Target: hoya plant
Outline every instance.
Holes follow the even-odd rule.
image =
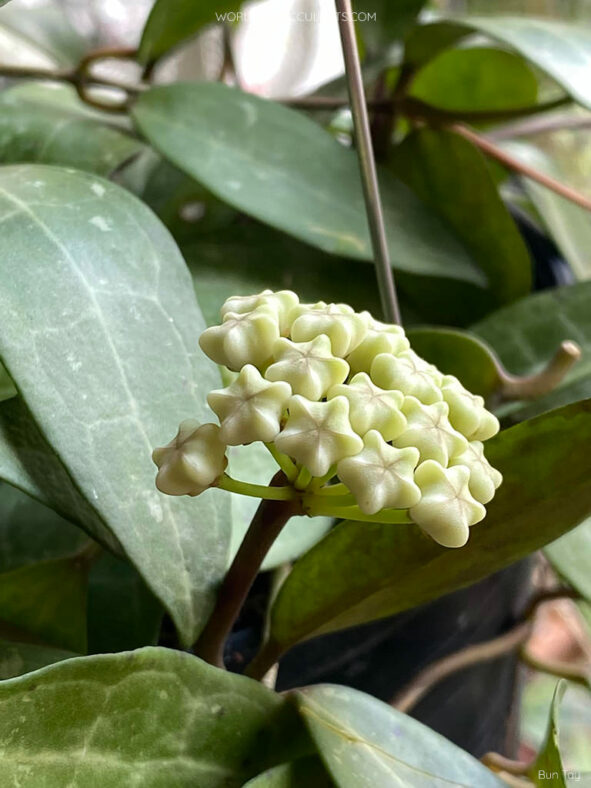
[[[546,601],[567,596],[583,627],[588,619],[591,497],[590,226],[584,136],[591,106],[591,30],[578,19],[448,15],[446,3],[321,3],[326,23],[338,28],[345,68],[338,78],[298,90],[289,80],[263,91],[244,77],[249,31],[261,53],[282,13],[302,52],[312,51],[319,23],[304,2],[273,12],[273,25],[246,3],[155,0],[143,25],[141,4],[130,3],[125,24],[54,5],[13,0],[0,10],[0,785],[12,788],[115,786],[201,788],[564,785],[586,768],[558,740],[558,717],[567,681],[589,689],[587,665],[545,660],[531,647],[538,611]],[[514,722],[524,668],[558,677],[536,754],[519,759]],[[577,150],[577,169],[571,171],[556,135]]]

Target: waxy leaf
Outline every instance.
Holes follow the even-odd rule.
[[[498,362],[491,348],[471,332],[441,328],[412,328],[406,332],[412,347],[422,358],[434,364],[444,373],[456,376],[469,391],[487,397],[497,389],[501,382],[498,369]]]
[[[204,26],[224,22],[222,15],[239,10],[241,3],[234,0],[178,0],[156,0],[153,6],[143,31],[139,47],[138,56],[141,62],[148,63],[157,59],[179,44],[195,34]],[[237,21],[234,16],[228,21]]]
[[[151,449],[169,440],[182,418],[206,416],[205,394],[220,384],[216,368],[199,352],[196,339],[203,326],[187,269],[171,237],[149,210],[127,191],[87,174],[44,166],[13,166],[0,169],[0,257],[3,273],[0,283],[0,355],[36,426],[23,432],[7,426],[17,443],[2,451],[7,469],[4,478],[28,490],[37,487],[61,511],[74,510],[90,533],[119,545],[172,616],[185,646],[194,641],[213,603],[214,588],[224,571],[229,534],[229,503],[210,490],[197,500],[171,499],[155,491]],[[56,456],[48,465],[42,460],[49,449]],[[0,409],[9,408],[18,400],[8,400]],[[65,490],[59,483],[69,478]]]
[[[417,527],[348,522],[340,524],[298,562],[280,590],[271,613],[271,642],[267,652],[276,654],[305,639],[392,615],[473,583],[535,551],[575,526],[591,513],[591,458],[588,447],[591,436],[591,401],[587,400],[551,412],[506,430],[487,442],[486,454],[491,464],[502,472],[504,480],[493,501],[487,505],[487,519],[472,528],[468,544],[460,549],[443,548],[421,533]]]
[[[0,680],[13,678],[63,660],[78,656],[77,654],[66,650],[26,643],[4,640],[0,640]]]
[[[567,682],[561,679],[556,686],[553,696],[545,739],[533,765],[529,771],[529,776],[536,786],[551,786],[551,788],[567,788],[568,784],[559,748],[558,714],[561,701],[567,686]]]
[[[428,727],[372,697],[352,688],[327,685],[316,685],[294,693],[298,707],[313,740],[326,766],[339,788],[391,788],[398,785],[407,788],[441,788],[475,786],[482,788],[502,788],[505,784],[476,759]]]
[[[331,253],[369,261],[373,260],[356,154],[345,148],[313,121],[296,111],[218,83],[194,83],[154,87],[141,95],[132,109],[133,116],[140,130],[161,154],[232,206],[270,225]],[[445,277],[485,285],[486,277],[473,264],[462,246],[404,185],[387,172],[383,172],[381,186],[388,233],[388,242],[393,266],[413,274]]]
[[[591,603],[591,574],[589,570],[589,558],[591,554],[591,519],[588,519],[573,530],[546,546],[544,553],[554,569],[560,576],[564,580],[584,598]]]
[[[507,409],[511,419],[522,420],[559,406],[591,396],[591,281],[533,294],[495,312],[480,322],[472,326],[471,330],[491,346],[498,355],[503,365],[513,374],[526,375],[537,372],[544,367],[554,354],[562,341],[573,340],[582,348],[582,357],[572,368],[560,384],[551,392],[529,403],[514,404]]]
[[[64,86],[53,87],[31,84],[0,92],[0,160],[3,164],[22,163],[58,164],[107,175],[142,150],[144,146],[124,131],[96,118],[95,114],[88,112],[77,98],[72,88]]]
[[[396,174],[430,207],[445,219],[463,241],[475,260],[489,278],[489,292],[480,294],[483,304],[465,304],[463,308],[474,315],[474,310],[509,302],[528,293],[531,287],[531,265],[527,249],[514,221],[501,200],[484,156],[474,145],[455,133],[448,131],[421,129],[407,136],[402,143],[393,149],[392,162]]]
[[[7,785],[19,785],[23,788],[48,788],[139,785],[146,788],[239,788],[249,778],[274,765],[299,756],[308,747],[298,716],[289,702],[250,679],[213,668],[190,654],[158,648],[148,648],[133,652],[68,660],[31,674],[0,683],[0,749],[3,779]]]
[[[246,783],[244,788],[300,788],[304,785],[308,788],[334,788],[335,784],[328,774],[320,759],[314,755],[296,761],[280,765],[264,772]]]
[[[0,575],[0,620],[25,632],[38,642],[80,653],[86,651],[86,599],[88,576],[88,564],[73,557],[51,560],[32,564]]]
[[[443,51],[421,69],[412,82],[409,94],[431,105],[448,111],[457,112],[495,111],[522,108],[535,104],[538,90],[537,80],[532,70],[523,58],[511,52],[486,47],[470,47]]]
[[[588,78],[591,61],[591,31],[588,25],[545,19],[539,19],[528,16],[469,16],[450,22],[437,23],[414,29],[407,40],[406,58],[410,61],[416,63],[434,56],[439,50],[456,42],[459,38],[474,32],[483,33],[514,49],[556,80],[574,100],[591,108],[591,83]]]

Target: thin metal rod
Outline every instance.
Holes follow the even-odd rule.
[[[401,324],[400,313],[389,255],[386,236],[368,115],[354,25],[351,0],[335,0],[340,34],[345,64],[346,75],[364,194],[375,263],[376,273],[383,311],[386,321]]]

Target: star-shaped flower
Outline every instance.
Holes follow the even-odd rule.
[[[446,469],[433,460],[429,460],[420,464],[415,473],[414,479],[421,491],[421,500],[409,510],[411,518],[438,543],[446,547],[461,547],[467,542],[469,535],[469,527],[482,520],[486,514],[486,509],[471,496],[468,485],[470,473],[466,467],[461,465]]]
[[[350,412],[349,416],[352,427],[362,437],[370,430],[377,430],[386,441],[391,441],[403,432],[407,424],[406,418],[400,409],[404,400],[404,395],[399,391],[388,391],[375,386],[367,374],[359,373],[353,377],[349,384],[334,385],[328,392],[328,398],[332,400],[336,396],[345,396],[350,402]]]
[[[248,444],[255,441],[270,442],[276,437],[280,430],[280,420],[287,402],[291,395],[291,387],[285,382],[268,382],[253,365],[245,365],[237,377],[228,387],[213,391],[207,397],[208,404],[218,417],[221,424],[220,438],[228,445]]]
[[[243,314],[227,312],[221,325],[208,328],[200,336],[199,343],[203,351],[215,362],[238,372],[246,364],[252,364],[262,369],[271,358],[274,345],[279,337],[279,327],[276,314],[268,306],[259,306],[254,311]]]
[[[453,427],[461,432],[470,440],[484,440],[499,432],[499,420],[485,408],[484,400],[481,396],[472,394],[454,376],[446,375],[443,379],[441,389],[444,401],[449,405],[449,418]]]
[[[222,319],[229,313],[246,314],[264,305],[273,310],[277,317],[281,334],[287,335],[291,326],[290,313],[300,303],[297,295],[291,291],[285,290],[274,292],[270,290],[265,290],[258,294],[250,296],[234,296],[227,299],[221,309]]]
[[[312,402],[296,394],[288,404],[289,415],[283,430],[274,441],[279,450],[306,467],[314,477],[323,477],[332,466],[345,457],[355,455],[363,449],[363,440],[352,430],[349,420],[349,401],[343,397],[338,397],[326,402]]]
[[[343,358],[355,348],[362,340],[366,334],[369,317],[369,313],[355,313],[351,307],[343,304],[327,304],[322,302],[312,305],[301,305],[292,310],[291,317],[293,321],[291,328],[291,337],[296,342],[303,342],[311,340],[320,335],[327,335],[331,342],[332,351],[334,355]]]
[[[182,422],[175,438],[166,446],[153,450],[152,459],[159,469],[156,479],[156,486],[160,491],[169,495],[185,495],[196,496],[214,484],[224,471],[228,461],[225,456],[226,446],[220,437],[220,427],[214,424],[199,425],[197,421],[187,420]]]
[[[432,459],[444,466],[448,464],[449,459],[464,451],[467,447],[467,440],[451,426],[448,417],[448,405],[444,402],[436,402],[430,405],[425,405],[412,396],[406,396],[401,409],[407,419],[407,429],[392,442],[399,448],[414,446],[419,450],[422,461]]]
[[[299,394],[311,400],[317,400],[324,396],[329,388],[344,381],[349,373],[349,368],[347,362],[333,355],[329,338],[325,335],[321,335],[308,342],[295,342],[282,338],[276,341],[273,352],[275,360],[264,373],[267,379],[273,381],[283,380],[289,383],[294,393]]]
[[[350,366],[352,374],[363,372],[370,373],[373,361],[380,354],[387,354],[396,355],[409,349],[410,345],[402,329],[398,326],[388,326],[374,320],[365,337],[361,342],[346,358]],[[376,328],[376,324],[384,328]]]
[[[371,430],[363,437],[364,449],[357,455],[341,460],[337,466],[338,477],[344,482],[354,495],[360,509],[366,514],[371,515],[387,508],[405,509],[417,504],[421,496],[420,490],[413,480],[413,472],[419,460],[419,451],[414,448],[397,449],[389,445],[376,430]]]
[[[373,381],[379,386],[386,389],[396,389],[401,391],[405,394],[414,396],[424,403],[429,404],[442,400],[442,394],[438,384],[437,369],[425,362],[411,350],[403,352],[396,356],[389,354],[379,354],[373,361],[370,374]]]
[[[486,504],[492,500],[496,490],[502,482],[502,476],[500,472],[491,466],[485,456],[483,443],[478,441],[471,441],[465,451],[450,460],[450,466],[462,465],[468,468],[470,473],[469,484],[469,490],[473,497],[482,504]]]

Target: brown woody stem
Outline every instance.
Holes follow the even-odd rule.
[[[300,505],[298,500],[277,501],[273,500],[263,500],[260,504],[220,589],[215,606],[206,625],[194,647],[194,653],[204,660],[219,667],[224,667],[223,658],[224,646],[266,555],[277,537],[290,518],[298,512]],[[271,486],[282,486],[285,482],[285,477],[281,471],[271,480]]]

